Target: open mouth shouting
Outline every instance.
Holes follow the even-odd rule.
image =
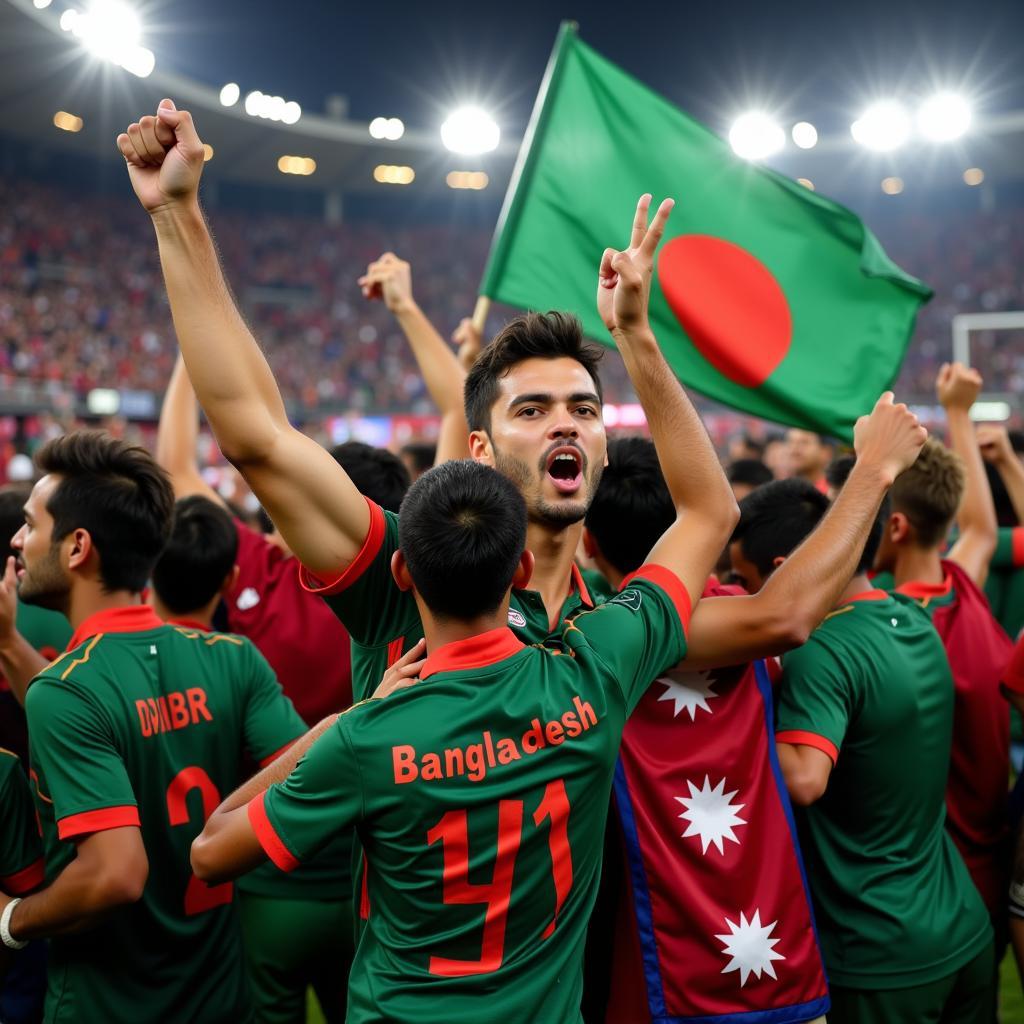
[[[560,445],[549,452],[545,461],[545,470],[548,477],[559,492],[565,494],[572,494],[578,491],[583,481],[584,457],[579,449],[571,445]]]

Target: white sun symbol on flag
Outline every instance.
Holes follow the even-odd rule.
[[[713,713],[707,701],[718,696],[714,691],[708,671],[694,672],[680,673],[674,677],[664,677],[657,680],[661,685],[666,686],[666,691],[658,698],[658,702],[670,700],[674,702],[674,717],[679,715],[684,709],[689,712],[691,721],[695,721],[697,708]]]
[[[730,803],[739,790],[724,793],[725,779],[721,779],[715,787],[711,787],[709,777],[705,776],[703,785],[699,790],[692,781],[687,780],[690,797],[674,797],[687,809],[678,816],[689,822],[687,830],[682,834],[683,838],[699,835],[702,845],[702,853],[706,854],[710,845],[715,845],[720,853],[724,854],[723,840],[729,840],[738,844],[739,840],[732,827],[748,823],[736,814],[746,805]]]
[[[740,971],[740,983],[742,988],[752,973],[760,980],[762,973],[777,981],[773,961],[786,959],[784,955],[775,951],[773,947],[781,940],[769,937],[778,921],[765,926],[761,926],[759,910],[755,910],[753,917],[749,922],[742,912],[738,925],[726,917],[725,922],[731,933],[714,936],[724,944],[724,953],[732,958],[720,973]]]

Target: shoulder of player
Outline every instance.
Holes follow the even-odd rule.
[[[247,638],[237,634],[215,631],[205,631],[178,625],[170,625],[169,629],[185,640],[206,648],[228,649],[235,648],[248,648],[253,646],[251,641]]]

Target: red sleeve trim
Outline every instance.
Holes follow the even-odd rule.
[[[57,822],[58,836],[62,841],[76,836],[129,826],[142,827],[137,806],[132,804],[94,810],[64,817]]]
[[[0,877],[0,888],[12,895],[17,896],[27,893],[41,885],[45,878],[44,862],[41,858],[15,874]]]
[[[623,580],[619,591],[626,589],[634,579],[643,579],[656,585],[667,594],[674,604],[685,634],[687,633],[692,612],[692,604],[689,594],[677,575],[665,567],[654,563],[642,566]]]
[[[322,596],[329,596],[341,593],[357,581],[377,556],[382,546],[385,534],[385,518],[382,508],[368,498],[365,498],[370,510],[370,526],[362,547],[354,559],[339,575],[329,580],[319,578],[304,566],[300,566],[299,577],[302,587],[309,592]]]
[[[1011,553],[1012,563],[1015,568],[1019,568],[1024,567],[1024,527],[1014,527],[1011,533]]]
[[[272,862],[282,871],[290,872],[299,866],[300,862],[285,845],[270,821],[265,808],[265,791],[252,799],[247,806],[249,820],[264,851]]]
[[[274,762],[275,760],[292,747],[299,737],[296,737],[272,753],[266,756],[259,761],[259,767],[263,768]]]
[[[838,760],[839,748],[832,742],[824,737],[812,732],[799,730],[778,731],[775,736],[776,742],[789,743],[789,744],[810,746],[823,752],[832,760],[834,765]]]

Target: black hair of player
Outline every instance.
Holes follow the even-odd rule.
[[[31,484],[23,483],[15,483],[0,487],[0,556],[6,564],[6,558],[16,554],[10,546],[10,541],[24,523],[24,506],[31,492]]]
[[[880,546],[884,527],[890,515],[891,507],[887,493],[871,526],[855,575],[869,571],[873,567],[878,550]],[[856,462],[856,455],[843,455],[833,460],[827,468],[825,474],[827,482],[837,494],[845,485]]]
[[[730,484],[747,485],[756,488],[773,481],[774,477],[771,471],[764,463],[757,459],[738,459],[731,463],[727,470],[727,479]]]
[[[204,608],[220,591],[236,563],[238,547],[238,531],[229,514],[223,507],[203,496],[194,495],[177,500],[170,539],[152,571],[151,582],[156,595],[171,612],[182,615]]]
[[[440,619],[468,622],[498,610],[511,584],[526,544],[527,516],[525,501],[513,482],[495,470],[470,460],[449,461],[426,472],[410,488],[402,504],[399,525],[399,545],[416,588],[431,612]]]
[[[433,466],[436,460],[437,445],[431,442],[418,441],[408,443],[401,448],[399,454],[406,457],[413,467],[417,475],[424,473]]]
[[[360,492],[385,510],[397,513],[411,482],[408,470],[398,456],[384,449],[356,441],[349,441],[337,445],[330,449],[330,455],[341,465]]]
[[[97,430],[71,432],[47,442],[35,455],[36,465],[42,473],[61,477],[45,508],[53,519],[52,540],[54,546],[75,529],[87,530],[99,558],[99,572],[104,590],[141,592],[170,535],[175,499],[169,478],[146,449]]]
[[[578,361],[591,377],[599,400],[603,402],[603,391],[598,372],[604,350],[585,341],[581,323],[577,317],[568,313],[551,311],[547,313],[529,312],[510,320],[483,351],[467,375],[464,387],[465,413],[470,430],[490,431],[492,409],[499,396],[500,380],[516,365],[530,358],[556,359],[569,358]]]
[[[993,500],[998,526],[1011,528],[1021,525],[1002,477],[996,468],[991,463],[985,462],[985,468]]]
[[[608,445],[608,462],[585,518],[585,524],[599,547],[601,553],[619,573],[628,574],[640,567],[660,537],[676,519],[676,510],[665,482],[653,443],[644,437],[614,438]]]
[[[743,556],[755,566],[762,577],[767,577],[775,569],[774,561],[778,556],[786,557],[815,529],[826,512],[829,504],[827,497],[808,482],[798,477],[769,483],[752,492],[739,503],[740,519],[732,537],[733,542],[740,542]]]

